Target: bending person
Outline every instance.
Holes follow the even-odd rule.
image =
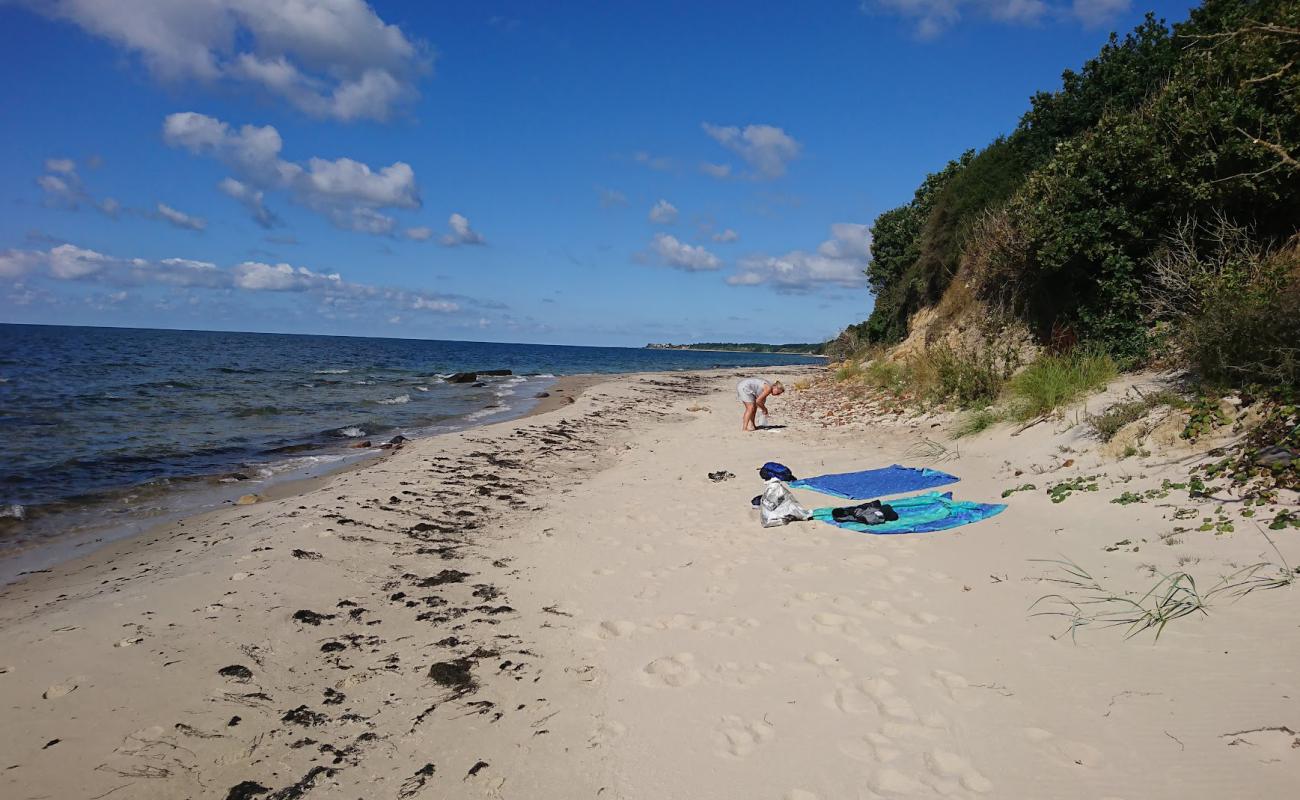
[[[785,391],[781,381],[770,383],[758,378],[748,378],[739,382],[737,386],[738,396],[744,407],[742,418],[742,431],[753,431],[757,430],[755,423],[756,412],[761,410],[766,416],[769,412],[764,403],[769,396],[779,396]]]

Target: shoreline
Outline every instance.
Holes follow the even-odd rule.
[[[129,519],[110,526],[82,530],[67,539],[52,537],[9,552],[0,553],[0,590],[29,575],[41,574],[67,561],[93,553],[110,544],[149,535],[167,526],[190,518],[237,505],[238,496],[253,494],[259,501],[282,500],[311,491],[333,476],[366,467],[392,451],[375,446],[353,454],[346,447],[336,451],[322,451],[322,455],[339,457],[339,461],[327,461],[295,469],[268,478],[218,486],[217,474],[188,476],[174,480],[187,482],[182,488],[171,490],[193,492],[196,503],[164,512],[155,519]],[[557,409],[577,399],[586,388],[599,384],[604,376],[581,374],[557,377],[544,391],[549,395],[544,398],[527,398],[536,402],[520,414],[484,424],[471,423],[461,431],[524,419]],[[83,518],[95,509],[107,507],[108,499],[97,499],[82,509],[66,509],[42,520],[47,525],[57,524],[62,519]],[[227,495],[216,504],[202,504],[202,497]],[[441,436],[444,432],[416,437],[410,442]],[[253,491],[234,491],[237,489],[257,489]],[[212,485],[199,486],[204,480]]]
[[[1258,558],[1264,542],[1252,532],[1162,542],[1172,512],[1158,504],[1115,505],[1108,500],[1175,476],[1186,456],[1107,461],[1076,429],[1042,424],[1013,439],[1005,429],[962,442],[961,453],[923,458],[962,479],[950,488],[961,498],[990,501],[1029,478],[1039,488],[1009,496],[1005,513],[977,524],[935,534],[871,537],[812,522],[762,529],[748,501],[761,486],[752,469],[776,459],[803,475],[918,461],[918,444],[939,439],[952,419],[932,414],[822,419],[798,389],[771,408],[785,428],[739,434],[733,371],[624,374],[588,387],[576,401],[526,418],[423,439],[289,497],[195,516],[0,590],[0,623],[8,645],[0,661],[0,697],[10,712],[0,737],[6,797],[113,797],[331,797],[730,798],[1062,797],[1071,800],[1281,795],[1300,775],[1284,725],[1300,713],[1291,589],[1264,591],[1171,624],[1156,645],[1101,628],[1062,638],[1059,621],[1026,611],[1038,596],[1063,590],[1040,559],[1068,555],[1109,582],[1141,591],[1148,583],[1142,563],[1204,575]],[[1099,491],[1052,503],[1048,485],[1095,475]],[[1300,564],[1300,541],[1276,538],[1287,559]],[[795,489],[807,508],[841,501]],[[792,385],[812,367],[770,370]],[[1168,664],[1206,662],[1214,669],[1169,670]],[[706,474],[721,468],[738,477],[715,483]]]

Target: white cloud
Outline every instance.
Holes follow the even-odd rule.
[[[628,199],[624,193],[616,190],[605,188],[598,188],[597,190],[601,207],[606,208],[618,207],[627,205]]]
[[[365,164],[349,158],[330,160],[315,157],[308,159],[305,165],[280,158],[283,142],[275,127],[246,125],[236,130],[223,121],[196,112],[181,112],[166,116],[163,126],[164,141],[171,146],[187,150],[193,154],[215,158],[239,174],[238,188],[223,181],[222,190],[248,205],[251,192],[276,189],[287,191],[295,202],[328,218],[336,227],[386,236],[396,229],[398,221],[378,210],[393,208],[413,209],[422,205],[414,172],[410,165],[400,161],[376,170]],[[259,196],[253,209],[262,207]]]
[[[915,21],[915,33],[921,39],[933,39],[955,25],[965,16],[1018,25],[1035,25],[1049,19],[1055,20],[1072,16],[1089,26],[1103,25],[1131,6],[1131,0],[1072,0],[1068,6],[1063,1],[1050,3],[1045,0],[862,0],[861,7],[864,12],[891,14]]]
[[[276,226],[280,222],[275,214],[268,209],[264,202],[264,192],[228,176],[217,185],[220,191],[243,205],[250,213],[254,221],[263,228],[269,229]]]
[[[721,260],[701,246],[687,244],[668,234],[659,233],[654,236],[651,245],[651,251],[667,266],[688,271],[707,271],[716,270],[721,267]]]
[[[452,213],[449,218],[449,224],[451,232],[443,236],[439,241],[445,246],[452,247],[462,245],[483,245],[487,242],[480,234],[473,230],[468,219],[459,213]]]
[[[72,159],[64,158],[49,158],[44,163],[45,171],[53,173],[72,174],[76,171],[75,163]]]
[[[1128,11],[1131,6],[1131,0],[1072,0],[1071,13],[1087,27],[1098,27],[1106,24],[1122,13]]]
[[[727,283],[734,286],[753,286],[767,284],[782,292],[803,292],[826,286],[857,288],[866,285],[865,271],[869,258],[870,237],[869,226],[855,223],[837,223],[831,226],[831,238],[821,243],[814,253],[796,249],[781,256],[754,255],[741,259],[737,273],[727,278]]]
[[[671,224],[676,221],[678,214],[678,209],[666,200],[660,199],[651,209],[648,215],[648,219],[652,222],[660,224]]]
[[[666,171],[672,169],[675,163],[672,158],[665,156],[655,156],[645,151],[639,151],[634,153],[632,157],[634,161],[656,171]]]
[[[424,226],[418,226],[405,229],[404,236],[408,239],[416,241],[426,241],[433,237],[434,232],[431,228]]]
[[[718,164],[707,162],[702,162],[700,166],[701,171],[710,176],[721,179],[729,177],[732,169],[730,164]]]
[[[345,280],[337,273],[323,273],[285,263],[272,264],[249,261],[225,269],[209,262],[180,258],[156,260],[117,258],[69,244],[63,244],[46,251],[9,251],[0,253],[0,278],[15,281],[43,278],[51,281],[90,283],[120,291],[132,287],[162,286],[179,288],[258,293],[266,292],[299,294],[313,298],[323,304],[376,314],[407,310],[450,314],[464,310],[504,308],[501,304],[479,301],[463,296],[354,283]]]
[[[117,0],[47,0],[30,5],[49,16],[66,20],[139,56],[155,78],[171,83],[190,80],[240,86],[282,100],[312,116],[342,120],[388,119],[398,104],[416,98],[419,75],[428,71],[427,46],[406,36],[398,26],[385,23],[364,0]]]
[[[158,203],[156,207],[157,214],[164,220],[177,227],[195,231],[203,231],[207,226],[206,220],[189,215],[162,203]]]
[[[716,242],[723,243],[731,243],[737,241],[739,238],[739,234],[734,230],[729,228],[720,232],[714,233],[711,238]]]
[[[82,279],[100,272],[109,264],[109,258],[95,251],[79,248],[69,243],[53,247],[48,253],[47,261],[49,271],[52,277],[63,280],[71,280]]]
[[[746,126],[742,129],[735,126],[718,126],[707,122],[702,125],[705,132],[717,142],[738,155],[755,169],[760,177],[775,178],[784,175],[788,163],[800,154],[802,145],[780,128],[763,124]]]

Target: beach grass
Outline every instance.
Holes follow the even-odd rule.
[[[1086,349],[1079,349],[1066,354],[1045,355],[1034,361],[1009,382],[1010,405],[1011,416],[1020,421],[1027,421],[1047,414],[1091,392],[1102,388],[1117,375],[1117,366],[1109,355]]]

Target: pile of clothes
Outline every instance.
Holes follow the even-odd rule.
[[[786,466],[770,461],[759,469],[760,477],[767,481],[764,492],[752,499],[752,503],[759,511],[763,527],[773,527],[810,519],[817,519],[846,529],[877,534],[913,533],[943,530],[979,521],[998,514],[1007,507],[1003,504],[987,504],[954,500],[951,493],[929,492],[882,502],[880,495],[930,488],[959,481],[957,477],[937,470],[896,465],[880,469],[820,476],[804,480],[798,480]],[[801,505],[790,491],[789,486],[809,489],[849,499],[877,498],[856,505],[808,510]]]

